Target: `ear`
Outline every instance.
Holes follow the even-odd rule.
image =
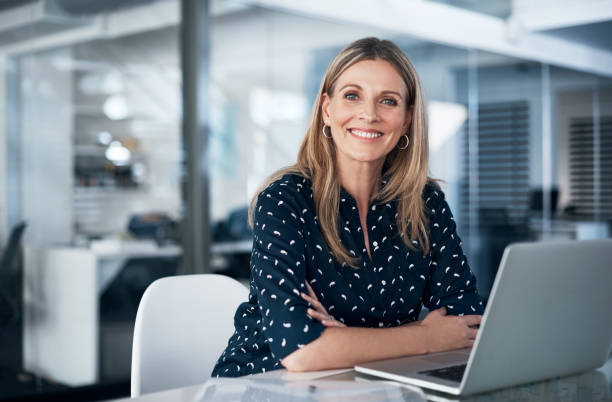
[[[410,126],[412,120],[414,107],[415,106],[411,106],[408,110],[405,122],[403,126],[403,133],[406,133],[408,130]]]
[[[323,93],[322,95],[321,110],[322,118],[324,122],[324,124],[330,126],[331,124],[329,114],[330,98],[327,93]]]

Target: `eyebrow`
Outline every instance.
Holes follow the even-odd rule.
[[[348,87],[354,87],[361,90],[363,89],[360,85],[356,84],[349,83],[340,88],[339,91],[341,91]],[[382,94],[392,94],[397,96],[401,99],[403,99],[403,96],[399,93],[395,91],[387,90],[383,91],[382,90]]]

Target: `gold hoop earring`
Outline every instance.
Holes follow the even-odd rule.
[[[410,141],[408,135],[404,134],[406,135],[403,135],[400,139],[401,142],[401,138],[406,138],[406,145],[404,147],[400,147],[399,144],[399,140],[398,143],[398,149],[403,150],[407,148],[409,144]]]
[[[323,125],[322,130],[322,134],[323,132],[324,137],[328,138],[332,138],[331,133],[331,131],[329,135],[326,134],[325,129],[326,127],[330,127],[329,126]],[[330,129],[331,130],[331,127]]]

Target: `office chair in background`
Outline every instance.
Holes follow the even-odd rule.
[[[19,285],[19,270],[16,264],[22,236],[26,226],[26,222],[21,222],[13,227],[6,247],[5,248],[0,261],[0,325],[7,325],[15,322],[19,320],[21,311],[20,300],[21,289]]]
[[[28,389],[27,381],[30,377],[24,376],[22,359],[23,351],[22,292],[22,267],[20,257],[21,240],[26,226],[26,222],[20,222],[13,227],[7,243],[0,259],[0,387],[7,395],[18,394],[21,390]]]
[[[234,330],[233,321],[235,310],[241,302],[247,301],[248,289],[239,282],[226,276],[213,274],[175,276],[158,279],[147,288],[140,303],[136,318],[133,341],[131,377],[131,396],[135,397],[146,393],[202,383],[209,377],[216,361],[221,354]]]

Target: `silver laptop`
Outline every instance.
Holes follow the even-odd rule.
[[[573,374],[600,367],[607,361],[612,345],[612,239],[581,241],[562,241],[512,244],[505,249],[473,348],[432,354],[378,361],[355,366],[356,371],[455,395],[467,395],[554,377]]]

